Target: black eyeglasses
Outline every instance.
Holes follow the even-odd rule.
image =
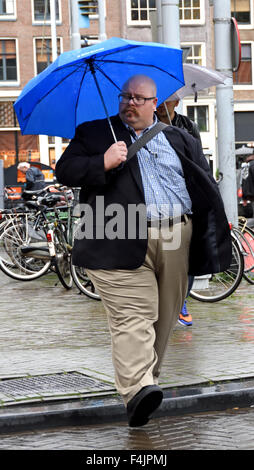
[[[155,99],[157,97],[149,97],[133,96],[129,94],[125,93],[121,93],[118,95],[119,101],[119,102],[125,104],[129,103],[130,100],[132,100],[135,105],[139,106],[144,105],[146,101]]]

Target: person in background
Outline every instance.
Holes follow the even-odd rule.
[[[201,139],[199,130],[197,124],[186,116],[176,112],[175,109],[179,104],[179,100],[171,100],[169,98],[157,108],[157,115],[159,120],[167,124],[170,124],[177,127],[185,130],[194,137],[198,139],[201,144]]]
[[[38,167],[32,166],[27,162],[21,162],[20,164],[19,162],[17,169],[23,173],[24,173],[26,177],[25,190],[36,190],[43,189],[45,186],[45,178],[42,172]]]
[[[174,110],[179,104],[179,100],[169,98],[157,108],[157,115],[160,121],[177,127],[185,130],[195,138],[197,138],[202,146],[201,138],[197,124],[184,115],[178,113]],[[186,299],[179,315],[178,321],[181,325],[188,326],[192,326],[193,321],[192,319],[192,315],[188,312]],[[189,276],[189,281],[188,290],[187,297],[190,291],[193,284],[194,278],[193,276]]]

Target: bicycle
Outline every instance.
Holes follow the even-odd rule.
[[[35,236],[38,241],[39,231],[37,228],[40,220],[40,213],[28,211],[23,211],[18,213],[9,213],[0,236],[0,269],[7,275],[17,280],[32,280],[37,278],[44,274],[50,268],[50,263],[44,259],[39,260],[33,257],[25,258],[21,254],[19,249],[21,245],[28,244]]]
[[[45,204],[46,208],[41,206],[41,214],[43,217],[43,226],[45,234],[45,241],[41,243],[35,243],[23,244],[20,248],[23,257],[31,257],[39,259],[43,259],[45,257],[50,263],[50,267],[54,269],[61,283],[66,289],[70,289],[72,286],[72,277],[70,268],[71,252],[72,246],[68,242],[68,230],[66,230],[65,215],[67,209],[67,223],[70,220],[69,213],[71,205],[67,199],[65,200],[66,206],[57,207],[54,203],[54,207],[48,212],[49,201],[56,202],[60,200],[61,196],[52,194],[40,200],[40,204]],[[62,187],[62,191],[68,188]]]
[[[254,285],[254,231],[248,224],[248,220],[243,217],[239,217],[238,221],[239,223],[237,231],[240,235],[242,245],[245,251],[244,264],[244,271],[243,276],[246,281],[253,285]]]
[[[46,229],[48,223],[47,214],[49,207],[53,206],[61,200],[61,195],[48,193],[52,187],[56,188],[56,185],[51,185],[44,189],[37,191],[29,191],[29,196],[33,199],[25,202],[26,209],[20,212],[12,211],[12,213],[8,213],[8,217],[4,228],[0,238],[0,269],[9,276],[17,280],[27,281],[36,279],[46,273],[50,268],[57,269],[51,258],[48,249],[48,245]]]
[[[206,276],[195,277],[193,286],[190,292],[190,298],[204,302],[211,302],[209,303],[220,301],[230,296],[238,287],[243,277],[244,271],[244,250],[232,227],[231,231],[232,249],[232,258],[231,263],[228,269],[222,272],[208,275]]]
[[[101,299],[92,282],[89,278],[86,273],[85,268],[74,265],[71,256],[70,262],[70,266],[72,278],[76,286],[81,293],[95,300],[101,300]],[[76,211],[72,205],[64,215],[66,216],[62,218],[63,223],[67,226],[65,227],[66,237],[69,245],[73,246],[74,239],[75,233],[75,229],[79,222],[80,214]]]

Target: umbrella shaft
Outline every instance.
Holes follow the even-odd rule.
[[[94,67],[93,60],[89,61],[89,65],[90,69],[95,81],[96,86],[102,102],[106,115],[111,131],[115,142],[117,142],[117,139],[111,122],[110,117],[108,113],[104,99],[100,89],[99,84],[97,79],[96,74]]]

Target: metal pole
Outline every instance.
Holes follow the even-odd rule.
[[[161,0],[156,0],[157,18],[157,42],[162,43],[163,43],[163,32],[162,15],[162,9]]]
[[[224,203],[227,217],[230,222],[237,226],[238,221],[237,198],[236,170],[235,153],[234,107],[233,80],[231,50],[231,0],[214,0],[214,25],[215,47],[215,59],[216,69],[226,74],[228,78],[225,85],[217,85],[216,90],[217,118],[218,136],[218,162],[219,170],[223,176],[219,186]]]
[[[79,17],[78,4],[78,0],[70,0],[71,6],[71,46],[72,50],[80,49],[81,47],[81,40],[79,28]]]
[[[104,0],[98,0],[98,4],[99,20],[99,40],[102,41],[106,40],[107,38],[105,24],[105,7]]]
[[[161,0],[161,12],[163,36],[163,43],[175,48],[180,48],[180,31],[179,8],[179,0]]]
[[[159,10],[157,15],[161,15],[162,25],[162,42],[167,45],[171,47],[181,49],[180,40],[180,29],[179,6],[179,0],[160,0],[161,4],[161,13]],[[182,102],[180,102],[176,109],[177,112],[181,114],[183,109]]]
[[[55,4],[55,0],[50,0],[50,9],[51,29],[51,36],[52,54],[52,58],[54,62],[57,58],[57,46],[56,25],[56,15]],[[61,138],[56,136],[55,139],[55,161],[57,161],[60,157],[62,153],[62,140]]]
[[[57,56],[57,46],[56,27],[56,15],[55,4],[55,0],[50,0],[50,9],[51,29],[51,41],[52,53],[52,57],[53,61],[56,60]]]

